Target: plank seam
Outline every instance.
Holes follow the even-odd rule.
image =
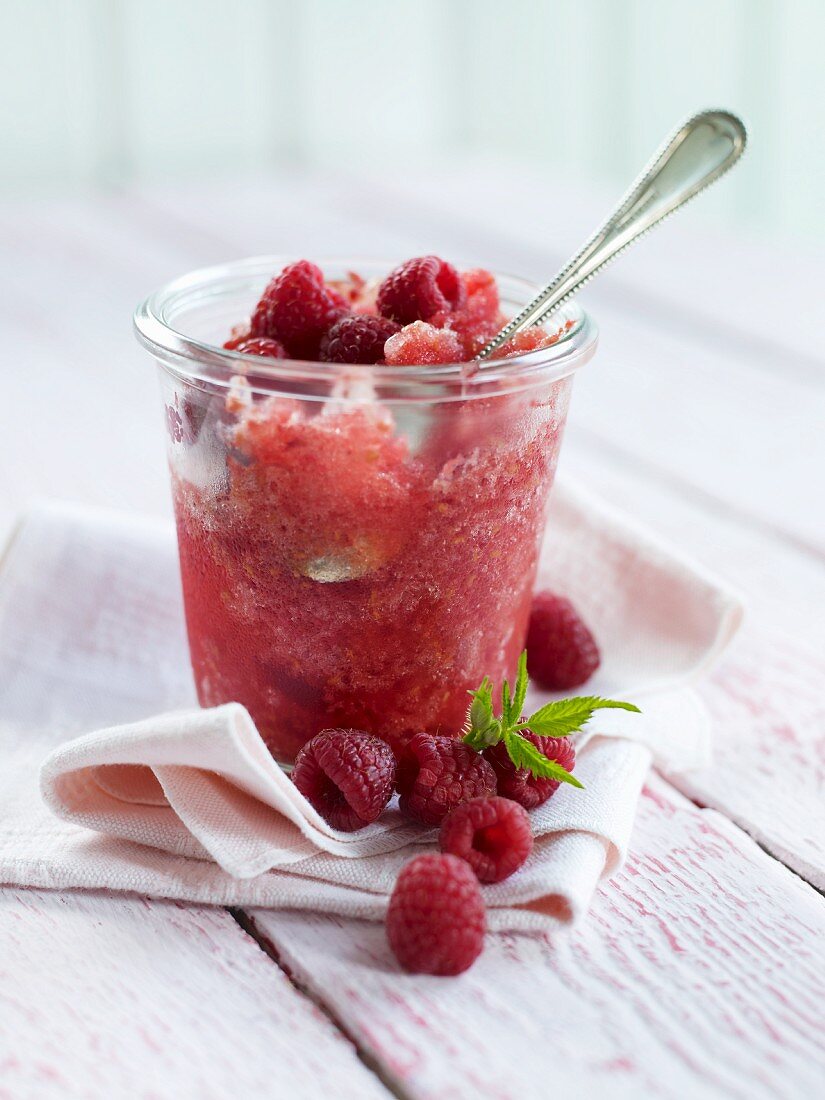
[[[295,990],[313,1004],[331,1023],[351,1045],[359,1059],[368,1071],[372,1073],[396,1100],[415,1100],[413,1095],[402,1088],[399,1084],[387,1071],[378,1058],[363,1046],[338,1014],[308,985],[300,981],[282,959],[279,951],[269,937],[259,930],[254,920],[244,910],[230,907],[227,911],[243,931],[255,941],[261,950],[282,972]]]

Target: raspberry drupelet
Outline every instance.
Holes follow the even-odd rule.
[[[295,785],[328,823],[338,830],[349,832],[356,831],[377,820],[392,795],[396,772],[395,758],[388,744],[377,737],[360,731],[348,729],[330,729],[317,734],[298,752],[291,777]]]
[[[343,295],[325,285],[323,271],[305,259],[287,266],[269,283],[253,313],[250,324],[251,335],[255,337],[269,337],[280,341],[294,358],[316,359],[322,339],[336,321],[349,310]]]
[[[560,785],[558,780],[533,776],[529,770],[515,767],[502,741],[484,750],[484,755],[495,771],[498,794],[519,804],[527,810],[532,810],[547,801]],[[537,735],[528,729],[521,731],[521,735],[532,743],[543,755],[559,764],[568,772],[572,772],[575,764],[575,750],[568,738],[555,738]]]
[[[455,976],[467,970],[482,953],[486,928],[486,913],[478,882],[469,865],[455,856],[429,853],[414,858],[401,870],[390,900],[386,921],[386,930],[389,943],[401,967],[408,972],[445,976]]]
[[[550,691],[566,691],[583,685],[600,666],[600,653],[594,637],[569,599],[544,589],[534,596],[529,623],[527,642],[529,674],[540,686]]]
[[[465,304],[467,294],[464,282],[455,268],[450,264],[433,255],[408,260],[393,271],[382,282],[377,295],[377,307],[380,314],[404,325],[420,320],[427,321],[434,317],[457,311]]]
[[[363,314],[351,314],[343,317],[333,325],[321,342],[320,351],[322,360],[337,363],[364,364],[375,364],[384,360],[386,342],[399,331],[399,325],[390,319]]]
[[[486,797],[473,799],[458,806],[443,820],[438,841],[442,852],[457,856],[467,862],[481,883],[490,884],[504,880],[521,867],[532,851],[533,839],[529,816],[524,808],[515,801],[502,797]]]
[[[414,736],[408,743],[399,760],[396,785],[400,795],[400,809],[405,815],[426,825],[437,825],[456,806],[478,796],[494,794],[496,785],[495,774],[490,764],[478,753],[460,741],[448,737],[421,732]]]
[[[232,350],[248,355],[280,359],[286,358],[287,354],[283,345],[277,340],[267,337],[248,337],[236,343]]]

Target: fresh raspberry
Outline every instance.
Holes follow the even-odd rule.
[[[469,864],[479,881],[486,884],[499,882],[510,876],[523,865],[532,850],[533,838],[529,816],[524,808],[516,802],[504,797],[488,797],[473,799],[458,806],[443,820],[438,841],[442,852],[458,856]]]
[[[392,950],[403,969],[409,972],[448,976],[457,975],[467,970],[482,952],[486,927],[486,913],[478,881],[467,863],[451,855],[428,853],[412,859],[401,871],[390,899],[386,922],[387,937]]]
[[[386,362],[391,365],[431,365],[462,362],[465,358],[461,342],[456,334],[449,328],[440,329],[422,321],[417,321],[406,326],[388,339],[384,351]]]
[[[298,751],[291,777],[298,789],[333,828],[348,832],[356,831],[376,820],[386,806],[392,794],[396,775],[395,759],[389,745],[378,737],[353,729],[329,729],[319,733]]]
[[[282,344],[277,340],[267,337],[255,337],[245,339],[239,342],[233,350],[248,355],[280,359],[288,357]]]
[[[393,271],[385,278],[378,291],[377,304],[379,313],[403,325],[419,320],[426,321],[445,311],[452,312],[462,307],[466,298],[466,289],[463,281],[454,267],[434,255],[429,255],[408,260]]]
[[[293,357],[313,359],[317,357],[319,346],[324,335],[348,309],[340,293],[326,287],[322,270],[308,261],[302,260],[285,267],[267,286],[251,318],[251,334],[256,337],[269,337],[279,340]]]
[[[535,594],[532,603],[527,640],[529,674],[542,688],[553,691],[566,691],[583,685],[600,665],[600,653],[593,636],[569,600],[550,591],[546,590]]]
[[[374,364],[384,360],[384,349],[386,341],[400,329],[395,322],[382,317],[351,314],[336,322],[323,339],[321,345],[321,359],[330,362],[356,364]]]
[[[408,816],[426,825],[438,825],[454,807],[475,797],[494,794],[496,787],[495,774],[490,764],[476,751],[460,741],[446,736],[434,735],[422,732],[415,735],[406,746],[399,760],[396,784],[400,797],[400,809]]]
[[[484,751],[484,755],[496,772],[498,795],[518,803],[527,810],[532,810],[547,801],[561,785],[558,780],[534,777],[528,769],[516,768],[509,756],[502,741]],[[571,773],[575,764],[575,751],[568,738],[555,738],[537,735],[529,730],[521,730],[521,734],[535,745],[544,756],[556,762]]]

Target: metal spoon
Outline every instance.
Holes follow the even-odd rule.
[[[721,110],[709,110],[694,115],[678,128],[655,155],[606,221],[546,287],[483,348],[476,359],[484,360],[516,333],[542,322],[631,244],[718,179],[737,162],[744,151],[747,139],[745,126],[735,114]]]

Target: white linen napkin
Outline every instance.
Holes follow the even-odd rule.
[[[210,710],[187,709],[146,719],[151,711],[194,701],[183,634],[173,535],[166,527],[124,517],[50,506],[33,511],[18,531],[0,575],[0,715],[6,724],[0,742],[16,750],[0,784],[6,812],[0,827],[0,881],[41,886],[118,889],[216,904],[302,908],[380,919],[400,865],[433,836],[404,821],[393,805],[379,822],[356,834],[337,833],[324,822],[270,759],[245,709],[235,703]],[[600,712],[578,740],[577,772],[586,790],[564,787],[532,816],[537,843],[528,864],[510,880],[485,889],[493,928],[528,928],[547,919],[569,923],[585,912],[599,879],[614,872],[626,853],[638,796],[652,755],[671,772],[708,763],[709,721],[699,700],[685,685],[720,653],[741,620],[741,603],[722,586],[579,489],[556,488],[540,582],[570,594],[590,621],[603,649],[604,665],[587,691],[632,698],[645,713]],[[84,728],[109,721],[110,727],[57,746],[42,768],[42,791],[53,817],[37,798],[37,764],[45,749]]]

